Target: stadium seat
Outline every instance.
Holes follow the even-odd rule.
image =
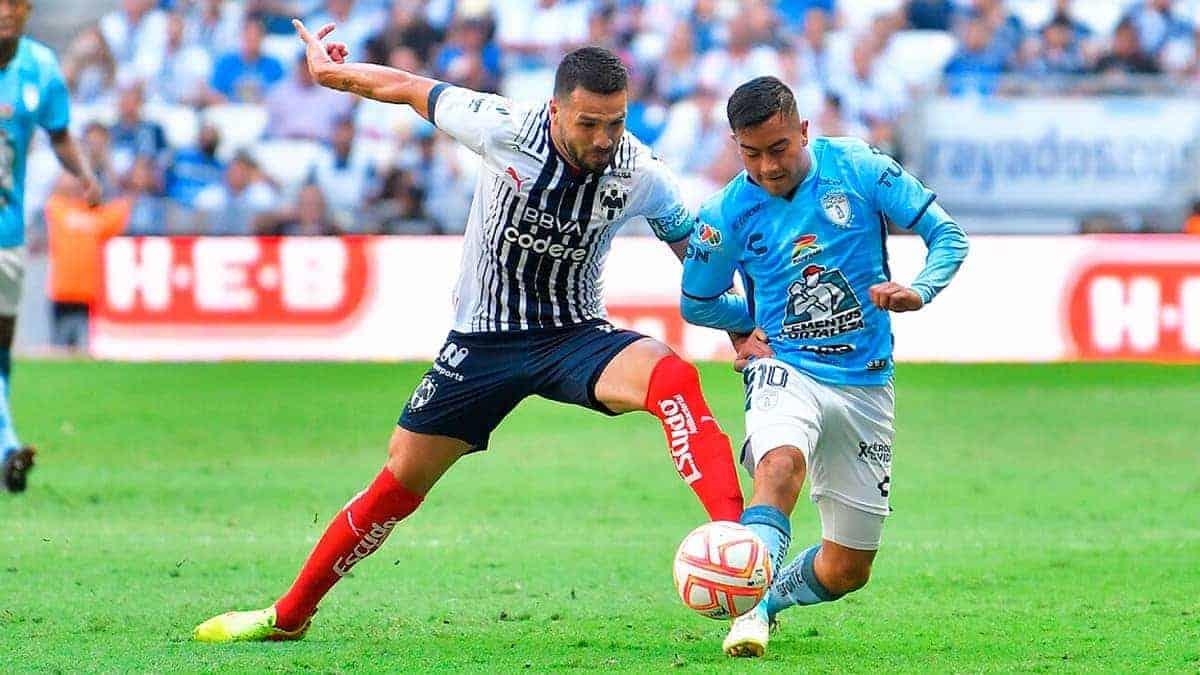
[[[258,163],[261,169],[280,185],[283,190],[289,193],[294,192],[310,175],[316,165],[322,161],[329,161],[330,150],[317,143],[303,140],[276,139],[258,142],[249,150]]]
[[[162,126],[168,143],[172,148],[184,148],[193,146],[197,140],[199,129],[199,116],[195,110],[190,107],[181,105],[158,104],[148,103],[143,108],[144,117],[156,122]]]
[[[957,40],[952,34],[941,31],[924,31],[913,30],[898,32],[886,47],[881,61],[890,65],[908,86],[931,86],[936,85],[945,64],[953,55],[957,47]]]
[[[263,106],[249,104],[224,104],[212,106],[206,109],[203,116],[204,122],[217,128],[221,139],[218,154],[222,159],[228,159],[238,150],[252,145],[262,138],[268,121],[268,113]]]

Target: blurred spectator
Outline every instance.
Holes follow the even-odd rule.
[[[804,79],[823,86],[829,86],[833,66],[828,47],[829,16],[822,10],[815,7],[809,11],[804,22],[803,31],[796,42],[795,53],[799,60]]]
[[[388,21],[381,31],[370,38],[366,43],[363,59],[371,63],[386,64],[392,49],[402,46],[412,49],[421,63],[429,63],[442,38],[439,32],[428,23],[421,12],[421,3],[414,0],[394,0],[389,15]],[[360,58],[352,53],[351,59]]]
[[[305,139],[328,143],[332,141],[334,128],[337,121],[350,116],[357,99],[354,95],[320,86],[314,81],[306,64],[305,55],[301,53],[293,69],[293,74],[288,80],[277,85],[268,93],[265,102],[269,117],[266,133],[268,137]]]
[[[374,173],[372,165],[362,153],[355,152],[355,128],[352,120],[344,119],[336,124],[332,140],[333,155],[326,161],[319,162],[314,168],[313,177],[327,199],[332,216],[343,230],[352,231],[362,226],[356,222],[356,213],[362,206],[371,189]]]
[[[371,148],[379,161],[389,162],[396,152],[406,147],[415,135],[432,133],[433,127],[409,106],[397,105],[362,98],[358,103],[354,116],[359,137]],[[419,65],[414,51],[404,47],[397,47],[389,58],[388,65],[411,72]]]
[[[52,304],[52,339],[54,344],[73,348],[86,346],[89,309],[97,294],[101,248],[104,242],[123,231],[129,216],[129,200],[120,199],[92,208],[87,205],[80,182],[64,171],[44,208],[48,233],[49,277],[47,292]]]
[[[70,91],[73,103],[94,103],[106,97],[116,82],[116,62],[99,27],[94,26],[84,30],[69,46],[62,59],[62,70]]]
[[[1115,29],[1112,41],[1111,51],[1100,58],[1094,69],[1097,74],[1112,76],[1129,75],[1145,75],[1159,73],[1158,63],[1143,51],[1140,44],[1138,32],[1131,21],[1123,20]]]
[[[713,90],[702,87],[696,91],[694,96],[680,101],[670,108],[665,131],[654,147],[656,154],[675,171],[686,173],[703,173],[716,159],[725,145],[730,143],[728,125],[721,97]]]
[[[487,25],[480,21],[470,20],[455,24],[451,29],[447,43],[438,53],[432,69],[435,75],[448,81],[480,91],[494,91],[498,89],[501,66],[499,48],[487,41]]]
[[[124,175],[133,164],[135,158],[139,156],[149,156],[158,159],[168,147],[163,127],[156,122],[145,119],[142,114],[143,102],[143,90],[141,84],[131,84],[121,90],[118,100],[118,117],[116,123],[110,128],[112,164],[117,175]]]
[[[152,73],[167,40],[167,20],[166,13],[156,8],[153,0],[121,0],[120,7],[104,15],[100,20],[99,27],[117,64],[119,73],[133,78],[144,77]]]
[[[190,44],[202,46],[209,51],[211,56],[236,51],[241,41],[244,19],[241,3],[222,0],[197,0],[188,16],[186,41]]]
[[[379,191],[369,204],[366,216],[373,231],[385,234],[431,234],[434,229],[423,209],[424,193],[413,179],[412,174],[399,168],[391,168],[382,180]]]
[[[167,40],[159,67],[150,82],[153,87],[151,93],[167,103],[193,106],[201,104],[206,98],[213,67],[211,54],[202,47],[186,41],[186,18],[180,13],[173,13],[168,17]]]
[[[1070,26],[1073,33],[1073,41],[1077,43],[1081,43],[1091,38],[1093,32],[1089,26],[1077,18],[1073,11],[1073,2],[1076,0],[1056,0],[1054,12],[1049,23],[1065,22]]]
[[[810,136],[826,136],[839,137],[843,136],[863,138],[868,138],[868,131],[863,125],[846,117],[839,97],[832,93],[825,93],[821,110],[810,120]]]
[[[261,53],[264,30],[262,23],[257,18],[248,18],[243,24],[240,50],[223,54],[215,63],[211,86],[222,100],[237,103],[256,103],[261,101],[266,92],[284,76],[283,66],[274,57]]]
[[[907,105],[907,93],[904,83],[880,58],[880,46],[874,37],[869,36],[860,39],[854,46],[851,55],[851,72],[834,75],[829,88],[840,98],[846,117],[867,125],[875,121],[889,122],[895,120]]]
[[[1006,58],[1002,51],[993,46],[990,27],[984,20],[976,18],[967,22],[959,50],[944,66],[945,83],[947,91],[952,95],[977,94],[990,95],[996,91],[1000,76],[1005,66]]]
[[[83,140],[82,149],[89,161],[101,186],[104,198],[111,198],[115,193],[119,177],[112,164],[111,137],[107,128],[99,122],[90,122],[84,128],[82,136]]]
[[[709,52],[718,46],[721,29],[720,19],[717,14],[717,0],[695,0],[689,19],[690,28],[693,35],[696,52],[702,54]]]
[[[1022,66],[1023,73],[1031,77],[1054,76],[1070,76],[1082,74],[1086,71],[1084,59],[1073,28],[1068,19],[1064,17],[1057,17],[1042,29],[1042,38],[1040,42],[1034,42],[1036,54]]]
[[[445,134],[437,134],[420,139],[419,154],[414,165],[418,171],[419,185],[425,198],[422,209],[436,225],[437,231],[444,234],[461,234],[465,228],[476,176],[476,164],[463,165],[458,143]]]
[[[507,56],[512,55],[515,67],[553,67],[564,53],[583,43],[587,35],[588,3],[577,1],[566,2],[561,0],[506,0],[495,5],[497,28],[497,39]]]
[[[210,235],[225,235],[242,236],[255,234],[255,220],[278,206],[278,194],[275,188],[266,178],[251,155],[244,151],[238,153],[228,165],[222,182],[208,187],[196,197],[197,208],[203,213],[206,224],[204,233]]]
[[[318,186],[310,183],[301,188],[293,205],[279,211],[260,215],[255,221],[255,228],[259,234],[277,236],[334,236],[342,233],[329,214],[324,194]]]
[[[220,140],[217,130],[210,125],[206,125],[200,130],[196,147],[178,150],[168,165],[165,183],[167,196],[176,202],[188,208],[194,208],[196,198],[204,189],[221,183],[225,167],[216,155]]]
[[[730,21],[728,39],[724,48],[711,51],[705,55],[700,64],[700,80],[704,87],[721,95],[728,95],[739,85],[759,76],[777,74],[780,68],[779,60],[775,50],[766,46],[756,46],[753,41],[752,27],[748,24],[738,21]]]
[[[1191,24],[1174,14],[1172,8],[1172,0],[1141,0],[1127,11],[1122,21],[1130,23],[1136,31],[1142,51],[1149,55],[1158,55],[1169,41],[1175,39],[1192,39],[1193,29]]]
[[[793,29],[802,29],[808,20],[813,16],[814,10],[827,17],[834,17],[836,10],[836,0],[775,0],[775,7],[781,19]]]
[[[380,32],[385,23],[386,16],[377,5],[373,7],[368,3],[361,0],[326,0],[323,10],[311,16],[307,23],[315,30],[330,22],[336,25],[336,30],[331,39],[346,44],[352,59],[362,59],[366,54],[366,45],[368,40]]]
[[[916,30],[929,30],[946,31],[950,30],[955,13],[954,3],[950,0],[909,0],[906,10],[906,16],[909,27]]]
[[[700,75],[698,59],[695,52],[693,32],[687,24],[680,22],[675,27],[670,36],[665,53],[657,65],[654,77],[656,94],[668,104],[672,104],[692,94],[697,88]]]
[[[1006,65],[1014,59],[1019,51],[1025,36],[1025,30],[1019,18],[1008,10],[1005,0],[973,0],[971,8],[966,11],[962,23],[969,24],[976,20],[982,21],[987,28],[990,41],[988,48],[1001,59],[1002,65]],[[970,31],[969,25],[963,30]]]
[[[130,213],[125,234],[133,236],[158,236],[168,234],[168,218],[169,204],[163,193],[161,181],[157,164],[153,157],[141,156],[136,159],[124,182],[123,193],[130,206]]]
[[[1192,202],[1191,211],[1184,223],[1183,232],[1187,234],[1196,235],[1200,235],[1200,200]]]

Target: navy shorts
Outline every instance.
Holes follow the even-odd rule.
[[[610,415],[615,414],[596,399],[594,388],[603,371],[617,354],[644,336],[636,332],[616,328],[605,321],[597,320],[567,327],[532,331],[465,334],[451,331],[437,358],[417,386],[399,420],[399,425],[412,432],[453,437],[471,444],[473,450],[485,450],[491,433],[521,400],[531,395],[590,408]]]

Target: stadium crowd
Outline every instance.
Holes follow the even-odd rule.
[[[998,0],[307,0],[120,0],[116,8],[78,36],[60,56],[74,102],[73,124],[100,176],[111,208],[92,215],[99,232],[122,231],[137,235],[189,234],[455,233],[463,227],[473,188],[473,158],[406,108],[361,100],[313,84],[289,19],[301,15],[311,27],[336,22],[335,38],[348,44],[352,59],[392,65],[482,90],[535,100],[548,96],[554,65],[565,50],[587,43],[611,47],[629,63],[634,85],[628,127],[682,175],[685,195],[695,204],[737,170],[722,105],[735,85],[762,73],[778,74],[794,87],[818,134],[860,136],[898,156],[897,124],[920,91],[939,86],[952,95],[989,96],[1017,87],[1091,74],[1086,86],[1119,92],[1141,75],[1165,73],[1184,80],[1199,78],[1195,23],[1168,0],[1132,1],[1105,15],[1101,2],[1007,2]],[[88,217],[71,180],[59,178],[44,146],[31,158],[28,206],[34,242],[64,222]]]

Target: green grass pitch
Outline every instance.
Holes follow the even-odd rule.
[[[23,436],[43,449],[28,494],[0,497],[0,671],[425,671],[440,669],[484,672],[593,670],[651,672],[1198,671],[1200,663],[1200,368],[1141,366],[901,366],[897,375],[898,425],[890,518],[871,585],[838,603],[789,610],[765,660],[733,663],[719,652],[726,625],[692,615],[675,598],[669,565],[676,543],[702,518],[701,508],[673,472],[658,424],[646,414],[615,418],[530,399],[496,432],[492,451],[463,460],[379,551],[332,592],[303,643],[206,646],[188,641],[194,624],[222,610],[264,607],[287,586],[331,515],[377,472],[395,418],[423,368],[418,365],[137,365],[22,362],[17,365],[15,411]],[[724,364],[703,368],[705,390],[731,436],[742,434],[740,383]],[[805,498],[794,515],[794,553],[818,537],[816,510]]]

